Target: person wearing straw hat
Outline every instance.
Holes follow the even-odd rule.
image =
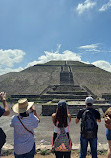
[[[34,106],[34,102],[27,102],[29,101],[25,98],[21,99],[19,99],[17,103],[12,107],[13,111],[19,115],[15,116],[17,115],[12,116],[11,122],[10,126],[14,128],[14,154],[15,158],[34,158],[35,150],[35,145],[34,132],[34,128],[38,127],[38,124],[40,121],[39,117]]]

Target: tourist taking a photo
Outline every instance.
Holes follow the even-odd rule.
[[[38,124],[40,121],[39,117],[34,106],[34,102],[28,102],[27,99],[24,98],[17,101],[19,102],[15,104],[12,108],[14,112],[18,114],[17,117],[15,114],[12,118],[10,126],[14,128],[14,152],[15,158],[34,158],[35,152],[35,145],[34,132],[34,128],[38,127]]]

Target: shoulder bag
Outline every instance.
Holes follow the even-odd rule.
[[[22,125],[25,129],[26,130],[33,135],[34,135],[34,133],[26,128],[25,125],[24,125],[18,115],[17,117]]]

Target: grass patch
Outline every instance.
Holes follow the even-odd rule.
[[[1,155],[1,156],[5,156],[12,155],[14,153],[13,149],[10,149],[6,150],[2,150]]]
[[[107,150],[99,150],[97,151],[98,155],[106,155],[107,154]]]
[[[98,150],[97,153],[97,155],[106,155],[107,151],[108,150]],[[87,155],[91,155],[91,151],[89,151],[91,150],[87,151]]]
[[[97,150],[97,155],[106,155],[107,154],[107,150]],[[71,153],[76,153],[74,154],[80,155],[80,149],[76,149],[78,150],[72,150]],[[91,155],[91,151],[89,149],[87,152],[87,155],[91,156],[89,155]]]
[[[42,150],[40,152],[41,155],[48,155],[52,152],[50,150],[46,149]]]

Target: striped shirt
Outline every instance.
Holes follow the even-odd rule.
[[[33,147],[35,141],[34,136],[25,129],[18,119],[17,116],[12,116],[12,118],[10,126],[13,127],[14,127],[14,152],[19,155],[27,153],[31,151]],[[38,118],[31,113],[30,112],[29,116],[25,117],[24,116],[21,120],[23,124],[24,124],[26,128],[34,133],[34,128],[36,128],[38,126],[39,120]]]

